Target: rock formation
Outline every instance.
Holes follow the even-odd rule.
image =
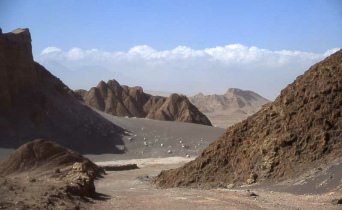
[[[226,128],[232,125],[245,119],[249,116],[257,112],[261,107],[263,105],[269,102],[269,101],[258,94],[251,91],[234,88],[229,88],[225,94],[221,95],[213,94],[215,95],[205,95],[201,93],[191,97],[189,99],[199,110],[207,116],[213,124],[215,126]]]
[[[29,140],[37,138],[51,138],[63,145],[83,153],[99,153],[107,152],[109,153],[120,152],[116,147],[116,145],[122,144],[120,134],[123,130],[106,120],[91,109],[76,99],[73,92],[58,79],[50,73],[43,66],[33,61],[31,42],[31,37],[28,29],[18,29],[12,32],[0,34],[0,147],[12,148],[16,148]]]
[[[341,116],[342,98],[342,49],[322,61],[314,65],[307,71],[284,89],[274,102],[264,105],[260,111],[243,121],[227,129],[226,133],[206,148],[198,158],[178,169],[164,171],[156,178],[155,183],[162,187],[190,186],[197,187],[225,187],[229,184],[250,184],[256,182],[275,182],[296,177],[308,170],[342,157],[342,120]]]
[[[88,172],[92,174],[93,178],[101,170],[93,163],[78,153],[72,150],[63,147],[51,141],[43,139],[37,139],[21,146],[12,154],[7,159],[0,163],[0,175],[5,176],[12,174],[17,174],[23,172],[38,170],[39,172],[53,170],[56,168],[66,167],[72,165],[77,162],[87,166]]]
[[[77,206],[76,202],[78,197],[73,198],[73,196],[95,196],[95,187],[94,182],[95,178],[101,176],[104,171],[92,162],[78,153],[60,146],[53,142],[42,139],[38,139],[27,143],[18,148],[8,159],[0,163],[0,181],[4,182],[3,186],[0,190],[1,194],[0,203],[6,203],[8,208],[39,209],[63,208],[68,209],[73,208]],[[21,196],[16,196],[18,192]]]
[[[87,104],[101,111],[117,116],[125,116],[143,118],[147,118],[159,120],[175,121],[179,121],[207,125],[211,125],[211,123],[206,116],[199,111],[188,99],[186,96],[176,94],[172,94],[168,97],[154,96],[144,93],[142,87],[130,87],[123,85],[121,86],[116,80],[111,80],[106,83],[102,81],[95,87],[91,88],[89,91],[81,90],[75,91],[84,101]]]

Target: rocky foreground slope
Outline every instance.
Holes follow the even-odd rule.
[[[269,102],[267,99],[252,91],[247,90],[243,90],[235,88],[229,88],[225,94],[221,95],[214,94],[212,95],[204,95],[203,92],[188,98],[202,113],[203,113],[207,116],[214,126],[226,128],[232,125],[245,119],[249,116],[257,112],[261,107],[263,105]]]
[[[296,177],[308,170],[342,157],[342,121],[341,117],[342,97],[342,49],[322,61],[314,65],[307,71],[284,89],[274,102],[263,106],[261,110],[252,116],[228,129],[225,134],[206,148],[198,158],[178,169],[164,171],[156,178],[155,182],[158,186],[165,187],[187,186],[198,187],[225,187],[229,184],[250,184],[256,182],[272,182],[284,180]],[[335,183],[337,188],[339,183]]]
[[[106,83],[102,80],[97,86],[92,88],[88,91],[82,90],[77,90],[76,92],[85,103],[101,111],[117,116],[124,116],[155,119],[157,120],[176,121],[194,123],[206,125],[212,125],[208,118],[195,107],[185,95],[172,94],[168,97],[154,96],[144,93],[142,87],[130,87],[123,85],[121,86],[116,80],[110,80]]]
[[[9,148],[16,148],[29,140],[37,138],[48,138],[53,139],[62,145],[83,153],[117,153],[121,152],[115,147],[122,144],[120,133],[122,129],[114,125],[103,118],[93,110],[76,99],[73,92],[57,78],[42,66],[33,60],[31,42],[31,37],[28,29],[18,29],[9,33],[0,34],[0,147]]]
[[[102,175],[103,170],[89,160],[83,157],[79,154],[73,151],[60,146],[53,142],[41,139],[38,139],[21,146],[6,160],[0,163],[0,181],[1,185],[0,192],[0,208],[9,209],[79,209],[82,204],[80,197],[91,197],[95,196],[95,192],[94,179]]]

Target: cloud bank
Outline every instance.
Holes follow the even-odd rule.
[[[239,44],[228,45],[196,50],[183,45],[170,50],[158,50],[146,45],[135,46],[127,51],[108,52],[95,49],[88,50],[77,48],[66,50],[55,47],[47,47],[35,58],[41,63],[63,80],[66,84],[75,89],[82,88],[86,89],[97,84],[101,80],[116,79],[122,84],[143,86],[144,89],[171,92],[179,92],[187,94],[194,94],[198,92],[211,93],[223,93],[228,87],[233,87],[253,90],[271,99],[278,95],[281,89],[294,80],[296,76],[300,75],[311,65],[321,60],[339,49],[330,49],[323,53],[319,53],[285,50],[275,51],[254,47],[250,47]]]

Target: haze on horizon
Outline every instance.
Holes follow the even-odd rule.
[[[39,1],[5,0],[0,2],[0,26],[5,33],[19,27],[28,27],[32,35],[34,58],[73,89],[88,89],[102,80],[116,79],[122,84],[133,86],[139,85],[148,90],[194,94],[199,92],[220,94],[230,87],[253,90],[270,99],[278,95],[280,90],[302,73],[311,65],[321,60],[341,47],[342,41],[342,4],[339,0],[289,1],[211,1],[207,0],[199,1],[192,0],[160,1],[153,0],[143,1],[134,0],[104,1],[68,1]]]

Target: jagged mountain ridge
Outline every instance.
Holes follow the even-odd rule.
[[[211,125],[211,123],[207,117],[202,113],[190,102],[186,96],[177,94],[172,94],[168,97],[154,96],[144,93],[142,87],[129,87],[125,85],[120,85],[116,80],[110,80],[107,82],[101,81],[97,86],[92,88],[88,91],[82,90],[77,90],[75,91],[86,104],[99,110],[117,116],[124,116],[171,121],[177,121],[201,124],[206,125]]]

